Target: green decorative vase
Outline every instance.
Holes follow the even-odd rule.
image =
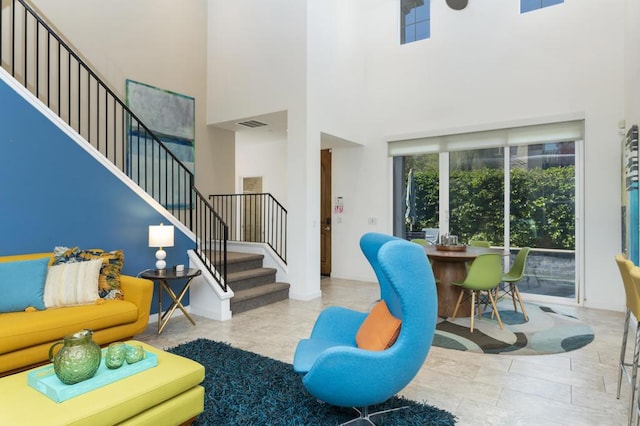
[[[69,385],[78,383],[88,379],[94,376],[100,365],[101,357],[101,349],[92,339],[93,331],[85,329],[78,332],[65,336],[63,340],[57,342],[52,345],[49,350],[49,358],[53,363],[55,373],[62,383]],[[54,358],[53,353],[54,348],[59,345],[63,345]]]

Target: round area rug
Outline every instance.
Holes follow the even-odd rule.
[[[491,309],[486,310],[479,321],[476,314],[473,333],[470,332],[470,318],[443,319],[439,317],[433,342],[434,346],[450,349],[483,353],[521,355],[534,355],[566,352],[582,348],[594,340],[593,330],[574,316],[561,312],[562,307],[552,308],[532,303],[524,303],[530,321],[525,321],[523,314],[519,312],[514,312],[511,299],[503,299],[497,305],[505,330],[500,329],[495,317],[491,320]]]

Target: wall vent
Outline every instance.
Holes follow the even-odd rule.
[[[260,127],[267,126],[267,123],[265,123],[255,120],[247,120],[249,121],[239,122],[236,124],[251,128],[255,128]]]

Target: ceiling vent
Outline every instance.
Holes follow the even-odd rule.
[[[247,120],[249,121],[240,122],[236,124],[250,128],[256,128],[260,127],[267,126],[267,123],[265,123],[255,120]]]

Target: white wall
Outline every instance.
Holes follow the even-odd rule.
[[[625,79],[626,95],[625,99],[627,128],[634,124],[640,125],[640,92],[640,54],[640,26],[638,23],[638,17],[640,17],[640,4],[635,1],[628,1],[626,5],[625,36]]]
[[[623,83],[623,30],[624,4],[620,1],[603,3],[596,0],[573,1],[521,15],[517,2],[506,0],[488,0],[470,3],[463,11],[452,11],[442,2],[432,2],[432,39],[400,46],[398,42],[398,23],[396,1],[378,0],[371,6],[370,27],[366,44],[371,105],[374,116],[385,118],[377,128],[386,135],[395,135],[480,125],[587,110],[591,106],[607,109],[601,102],[611,102],[618,107]]]
[[[237,179],[235,193],[242,193],[242,184],[241,179],[245,177],[262,177],[262,190],[272,194],[278,201],[286,199],[287,157],[287,134],[280,132],[260,132],[245,131],[236,133],[236,154],[235,159]]]
[[[390,163],[380,147],[384,142],[423,135],[447,134],[470,129],[486,129],[526,123],[541,123],[567,116],[584,116],[586,120],[584,217],[582,222],[586,232],[584,247],[586,306],[620,310],[625,303],[613,257],[620,249],[620,139],[617,122],[625,118],[624,55],[625,2],[602,2],[595,0],[567,1],[562,5],[520,15],[517,2],[506,0],[487,0],[471,3],[464,11],[452,11],[442,2],[432,2],[432,20],[431,39],[401,46],[398,41],[398,3],[391,0],[368,0],[366,38],[368,90],[367,146],[362,155],[367,166],[350,168],[353,159],[334,169],[340,180],[357,182],[361,174],[368,173],[368,188],[376,188],[375,195],[369,190],[358,201],[369,206],[365,214],[384,218],[377,224],[386,232],[392,229],[390,199],[388,195]],[[370,229],[364,216],[354,220],[356,228],[345,234],[334,232],[334,259],[357,259],[359,254],[350,243],[354,236]],[[335,275],[352,276],[359,267],[335,264]],[[386,199],[380,206],[371,200],[378,197]]]
[[[367,232],[392,233],[390,205],[391,195],[391,180],[388,174],[387,157],[387,147],[384,142],[370,144],[365,147],[339,148],[332,150],[333,172],[332,186],[333,198],[343,196],[344,212],[338,216],[334,213],[332,223],[332,276],[343,278],[361,280],[375,280],[375,276],[359,247],[360,237]],[[376,224],[369,224],[369,218],[374,220]]]
[[[298,299],[310,299],[320,296],[319,251],[319,171],[320,131],[311,118],[313,114],[308,102],[308,55],[307,38],[308,10],[306,1],[292,0],[275,0],[267,2],[247,0],[230,1],[208,0],[208,14],[209,28],[207,41],[208,123],[213,125],[263,114],[285,111],[287,115],[286,174],[286,185],[280,192],[286,191],[285,205],[288,211],[288,250],[287,257],[289,269],[290,297]]]
[[[364,104],[367,88],[366,83],[365,52],[362,47],[363,27],[361,5],[357,2],[340,0],[309,0],[308,23],[309,77],[308,90],[309,104],[312,109],[309,116],[323,132],[351,141],[361,143],[366,133],[364,128],[366,108]]]
[[[227,194],[235,192],[236,174],[236,164],[235,160],[236,146],[236,133],[231,131],[211,126],[207,126],[208,136],[208,143],[199,145],[196,152],[200,166],[196,171],[196,183],[199,190],[206,196],[213,194]]]
[[[207,72],[208,86],[208,123],[219,123],[251,116],[290,109],[300,96],[306,97],[306,9],[305,2],[290,0],[271,0],[267,2],[246,0],[225,1],[221,0],[208,0]]]
[[[288,200],[302,202],[302,209],[289,203],[291,221],[308,236],[289,245],[293,252],[308,251],[308,257],[289,261],[291,266],[302,260],[307,276],[315,274],[317,202],[317,166],[318,132],[324,132],[365,145],[360,148],[333,148],[333,197],[344,196],[345,212],[333,221],[333,277],[374,279],[358,247],[358,238],[367,231],[392,232],[390,161],[386,153],[386,142],[405,138],[542,123],[577,117],[585,118],[584,169],[584,257],[585,305],[620,310],[625,304],[612,256],[620,250],[620,120],[639,117],[640,106],[625,90],[638,88],[638,60],[625,59],[625,53],[636,53],[638,7],[631,1],[566,0],[564,4],[521,15],[516,0],[487,0],[472,2],[462,11],[451,11],[444,2],[432,2],[431,39],[400,46],[398,0],[306,0],[307,22],[300,26],[301,2],[279,0],[266,6],[257,1],[217,2],[210,8],[209,59],[209,123],[281,110],[288,110],[287,185]],[[294,144],[290,129],[298,130]],[[302,88],[304,96],[294,94]],[[625,33],[634,39],[631,45]]]
[[[206,78],[207,4],[205,0],[198,0],[180,3],[168,0],[115,0],[106,2],[97,0],[31,0],[34,5],[53,25],[98,74],[121,98],[125,100],[125,79],[131,79],[190,96],[195,98],[196,156],[196,181],[209,182],[214,179],[209,176],[208,137],[205,120],[206,116]]]

